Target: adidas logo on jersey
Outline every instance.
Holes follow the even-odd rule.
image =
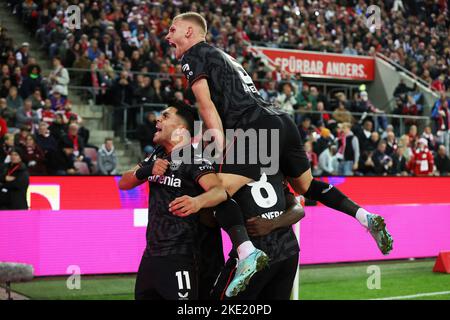
[[[181,179],[177,178],[174,177],[174,175],[168,176],[153,175],[148,178],[149,183],[150,182],[153,182],[157,183],[162,184],[173,187],[181,187]]]

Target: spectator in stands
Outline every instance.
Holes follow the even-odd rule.
[[[14,134],[10,133],[7,133],[3,138],[3,143],[1,144],[0,151],[0,167],[4,166],[6,164],[10,163],[10,154],[12,150],[15,146],[15,139]]]
[[[325,95],[321,92],[320,92],[316,86],[311,86],[310,89],[310,94],[309,99],[312,103],[313,107],[313,110],[317,110],[317,103],[319,102],[323,102],[323,103],[325,110],[331,111],[329,105],[328,100]]]
[[[56,118],[56,114],[54,110],[52,109],[52,105],[50,99],[46,99],[44,103],[43,107],[37,110],[37,113],[39,117],[40,121],[43,121],[50,125],[54,122]]]
[[[154,100],[155,92],[155,91],[151,85],[151,78],[147,76],[139,76],[138,74],[137,79],[137,87],[134,93],[135,99],[137,104],[140,104],[152,102]]]
[[[405,149],[404,154],[403,154],[406,160],[407,164],[408,164],[413,154],[413,146],[411,144],[409,136],[405,134],[406,135],[401,136],[399,140],[399,145],[402,145],[404,148]]]
[[[7,106],[12,109],[17,111],[19,109],[22,107],[23,107],[23,100],[18,94],[17,87],[14,87],[14,86],[10,88],[9,93],[9,94],[6,100],[7,102]]]
[[[117,174],[116,168],[117,166],[117,157],[113,143],[113,138],[106,138],[104,143],[101,147],[98,152],[98,159],[97,161],[99,173],[103,175],[113,175]]]
[[[2,79],[2,85],[0,89],[0,97],[3,98],[7,98],[9,94],[9,92],[12,86],[11,79],[9,78],[6,78]]]
[[[441,145],[440,145],[438,149],[438,151],[434,160],[436,167],[436,173],[441,176],[448,176],[450,171],[450,160],[447,154],[445,146]]]
[[[148,112],[145,117],[144,123],[139,126],[137,130],[137,138],[140,143],[141,149],[145,155],[151,154],[154,150],[155,146],[153,142],[153,138],[156,131],[156,116],[154,112]]]
[[[394,94],[393,92],[394,97],[399,97],[400,99],[400,101],[405,98],[405,94],[410,92],[414,90],[414,89],[409,87],[404,83],[404,79],[402,77],[399,82],[399,83],[394,90]]]
[[[373,160],[373,156],[374,150],[367,150],[362,152],[359,163],[358,168],[358,173],[363,175],[366,176],[371,176],[376,175],[375,169],[375,165]]]
[[[68,127],[67,135],[63,136],[62,140],[65,145],[69,145],[71,143],[73,146],[73,153],[76,161],[81,161],[86,163],[91,173],[93,170],[92,160],[89,157],[85,156],[84,151],[85,146],[84,139],[78,134],[79,126],[75,123],[71,123]]]
[[[379,133],[376,131],[375,131],[371,133],[371,138],[368,146],[369,150],[371,150],[375,151],[377,149],[378,145],[381,140]]]
[[[351,123],[343,123],[341,126],[342,130],[338,138],[338,159],[340,159],[338,170],[339,175],[349,176],[353,175],[353,171],[357,170],[359,162],[360,154],[360,149],[359,142],[357,138],[351,130]]]
[[[385,176],[386,175],[390,172],[393,165],[393,163],[392,159],[386,152],[386,147],[387,145],[385,141],[381,140],[378,144],[378,146],[372,157],[374,164],[374,170],[376,174]]]
[[[50,174],[55,175],[73,175],[77,174],[77,170],[75,169],[74,162],[74,147],[72,142],[66,140],[62,141],[59,147],[56,151],[50,153],[48,157],[48,170]]]
[[[29,52],[29,43],[27,42],[23,42],[21,46],[17,51],[15,55],[17,65],[20,67],[22,67],[28,64]]]
[[[368,93],[365,91],[361,91],[360,94],[361,99],[356,105],[356,112],[365,113],[371,113],[375,114],[373,117],[376,125],[375,130],[385,130],[387,126],[387,119],[383,111],[375,107],[368,97]]]
[[[63,87],[59,85],[55,85],[52,90],[49,98],[51,102],[52,110],[57,111],[63,111],[68,103],[67,97],[63,96],[63,91],[64,91]]]
[[[259,92],[263,98],[264,99],[269,102],[274,103],[278,95],[278,93],[276,89],[276,82],[274,81],[267,81],[263,83],[262,87],[259,91]]]
[[[331,118],[331,117],[329,113],[325,113],[325,109],[324,104],[322,101],[318,101],[316,106],[317,110],[316,111],[321,113],[312,113],[310,116],[313,126],[318,127],[319,127],[319,124],[323,124],[327,125]]]
[[[384,140],[386,140],[389,134],[392,133],[393,133],[395,137],[395,133],[394,126],[390,124],[389,124],[386,129],[381,135],[380,138]]]
[[[114,82],[112,92],[114,95],[114,103],[112,104],[119,106],[125,103],[125,104],[132,105],[133,95],[133,87],[127,71],[122,71],[119,76]]]
[[[293,120],[295,117],[295,111],[297,103],[297,101],[295,97],[295,92],[294,92],[291,84],[289,83],[284,83],[282,87],[282,92],[278,94],[278,95],[275,101],[277,107],[284,111],[292,116]]]
[[[363,123],[363,125],[361,129],[360,130],[357,126],[357,135],[359,142],[361,152],[368,151],[371,149],[371,138],[373,130],[373,124],[371,120],[369,119],[365,119]]]
[[[412,125],[409,129],[408,134],[409,139],[411,148],[414,148],[416,145],[419,138],[418,134],[418,130],[416,125]]]
[[[403,104],[401,114],[407,116],[418,116],[423,113],[422,112],[422,106],[417,104],[416,101],[412,95],[406,95],[406,103]],[[406,119],[404,124],[408,125],[417,124],[417,120],[415,119]]]
[[[32,102],[30,99],[26,99],[23,107],[22,107],[17,110],[16,117],[16,127],[20,128],[24,126],[28,126],[31,130],[33,132],[35,131],[34,130],[37,126],[39,122],[39,117],[36,111],[32,109]]]
[[[23,162],[23,151],[19,148],[13,148],[10,153],[10,164],[6,165],[0,177],[0,209],[7,210],[27,210],[28,206],[26,198],[27,191],[29,184],[29,174],[26,166]]]
[[[450,98],[447,97],[444,92],[441,92],[440,97],[435,103],[432,109],[431,116],[435,123],[436,129],[436,134],[438,138],[438,142],[444,144],[447,150],[449,150],[450,138],[450,113],[449,109],[450,105]]]
[[[346,122],[349,123],[353,123],[354,121],[353,117],[350,112],[346,109],[345,104],[344,102],[339,100],[338,102],[338,106],[335,110],[332,115],[333,119],[336,120],[337,123],[342,123]]]
[[[37,111],[38,110],[44,107],[45,103],[45,101],[42,96],[41,89],[39,88],[35,88],[34,92],[30,96],[26,97],[32,101],[32,109]],[[50,105],[51,107],[51,104]]]
[[[421,136],[421,138],[425,138],[428,142],[428,148],[431,150],[437,150],[437,142],[435,137],[432,132],[432,128],[430,126],[426,126]]]
[[[53,91],[56,85],[60,86],[58,91],[62,96],[67,97],[68,93],[68,85],[70,81],[70,79],[69,74],[67,70],[62,64],[61,59],[58,55],[53,58],[53,67],[54,67],[49,76],[49,80]]]
[[[332,135],[330,130],[324,127],[320,129],[320,135],[313,145],[314,152],[319,155],[326,149],[329,148],[329,145],[334,143],[334,136]]]
[[[59,113],[58,112],[55,116],[55,120],[49,127],[50,134],[55,138],[58,143],[66,133],[67,129],[67,126],[64,120],[64,115]]]
[[[310,118],[306,117],[303,117],[301,123],[298,127],[302,140],[302,141],[306,141],[311,133],[312,131],[311,122]]]
[[[397,139],[396,138],[394,133],[393,132],[389,132],[387,135],[386,139],[384,140],[386,144],[386,149],[385,154],[391,157],[392,157],[398,147]]]
[[[42,90],[43,88],[41,73],[41,68],[37,65],[33,65],[28,67],[27,73],[20,87],[20,94],[23,99],[27,98],[34,93],[36,89]]]
[[[0,117],[2,117],[6,122],[8,127],[12,130],[15,128],[15,110],[9,107],[8,108],[7,102],[5,98],[0,98]]]
[[[50,132],[48,123],[42,120],[39,124],[38,131],[36,134],[36,138],[35,140],[38,146],[43,150],[45,155],[46,155],[50,152],[52,152],[56,151],[58,145],[56,139],[52,136]]]
[[[46,157],[44,152],[39,146],[36,142],[35,138],[30,134],[26,137],[26,143],[24,157],[23,162],[28,165],[28,170],[30,175],[47,175],[46,161]]]
[[[434,160],[433,156],[431,152],[428,148],[428,141],[421,137],[418,141],[418,147],[415,149],[408,165],[412,174],[416,176],[423,176],[432,175],[434,167]]]
[[[21,127],[19,132],[15,134],[15,145],[20,147],[20,148],[24,150],[26,143],[27,136],[31,134],[31,130],[29,126],[25,125]]]
[[[390,175],[401,176],[407,176],[408,174],[407,161],[405,157],[404,158],[405,147],[403,146],[399,146],[395,151],[391,158],[392,158],[392,164],[391,169],[389,173]]]
[[[337,148],[335,144],[330,143],[326,149],[320,154],[319,159],[319,167],[322,171],[321,175],[326,176],[338,175],[338,169],[339,163],[337,157]]]

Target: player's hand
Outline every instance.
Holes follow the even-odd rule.
[[[152,175],[157,175],[161,176],[164,175],[165,172],[169,166],[169,161],[165,159],[157,159],[154,163],[152,171]]]
[[[260,217],[255,217],[248,219],[246,225],[247,231],[249,236],[255,237],[258,236],[263,236],[269,234],[273,229],[273,224],[271,220],[262,218]]]
[[[180,217],[185,217],[191,214],[198,212],[201,208],[201,207],[197,198],[185,195],[180,197],[179,197],[172,201],[169,205],[169,211],[173,214]]]

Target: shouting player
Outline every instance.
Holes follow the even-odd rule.
[[[370,213],[354,202],[332,185],[313,179],[309,163],[296,125],[288,115],[277,110],[260,96],[250,76],[237,61],[219,49],[206,43],[207,23],[199,13],[189,12],[174,17],[166,38],[170,45],[175,48],[176,57],[180,60],[182,68],[197,101],[200,114],[208,129],[213,129],[220,134],[216,142],[220,151],[225,149],[224,129],[263,129],[274,130],[279,133],[279,140],[272,142],[278,144],[280,170],[297,193],[301,194],[308,198],[319,201],[327,206],[347,214],[355,218],[370,231],[382,253],[387,255],[392,249],[393,239],[386,229],[384,220],[381,216]],[[221,165],[220,177],[228,192],[232,196],[243,186],[258,179],[261,173],[261,164],[229,165],[226,161]],[[232,140],[230,148],[234,148]]]
[[[191,140],[181,133],[176,135],[177,130],[187,130],[192,137],[196,110],[190,107],[177,105],[166,108],[156,122],[157,131],[153,140],[158,146],[151,156],[146,159],[132,170],[125,173],[119,183],[119,188],[125,190],[131,189],[148,180],[151,188],[147,234],[147,245],[141,261],[136,281],[135,299],[198,299],[198,255],[200,235],[199,230],[199,215],[194,215],[202,208],[220,207],[222,205],[228,206],[230,200],[211,164],[205,160],[199,162],[191,144]],[[227,214],[224,220],[218,219],[223,229],[228,232],[235,248],[246,247],[249,239],[247,233],[236,232],[234,223],[229,223],[231,217],[237,215],[242,221],[238,224],[244,224],[242,216],[239,212],[235,214]],[[245,273],[237,273],[236,277],[248,281],[252,275],[267,265],[267,257],[264,252],[255,248],[252,255],[260,262]],[[186,163],[172,157],[175,148],[181,151],[189,150],[191,159]]]

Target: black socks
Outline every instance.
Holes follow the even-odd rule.
[[[238,204],[232,199],[228,199],[220,204],[215,208],[215,216],[220,226],[226,231],[230,238],[233,244],[233,247],[236,248],[244,242],[249,240],[244,221],[243,214]]]
[[[361,207],[355,203],[335,187],[327,183],[317,180],[313,180],[308,190],[304,195],[307,198],[318,201],[327,206],[334,209],[345,213],[355,218],[357,210]]]

